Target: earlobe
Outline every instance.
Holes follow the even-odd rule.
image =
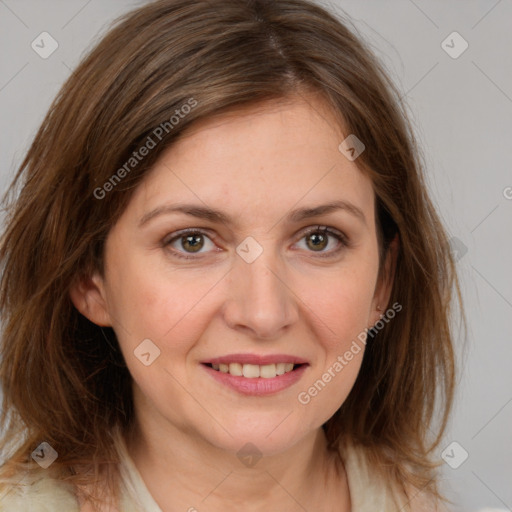
[[[111,327],[110,317],[108,311],[104,288],[103,279],[97,273],[92,276],[87,276],[77,277],[70,287],[69,292],[71,300],[78,311],[92,322],[99,326],[106,327]]]

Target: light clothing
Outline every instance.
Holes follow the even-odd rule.
[[[6,491],[4,485],[0,485],[0,512],[80,512],[80,508],[72,487],[68,484],[52,479],[45,475],[45,470],[41,469],[40,477],[31,484],[24,480],[24,487]],[[354,448],[349,448],[343,455],[344,465],[347,473],[352,505],[352,512],[405,512],[410,510],[407,504],[407,499],[398,497],[398,493],[390,492],[366,463],[362,453]],[[126,449],[126,445],[122,442],[121,451],[121,501],[120,512],[163,512],[153,499]]]

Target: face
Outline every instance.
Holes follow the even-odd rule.
[[[379,263],[372,182],[337,149],[344,137],[325,105],[315,99],[307,102],[297,99],[254,107],[213,120],[202,121],[163,155],[132,197],[124,213],[109,234],[106,244],[104,277],[94,276],[91,287],[73,292],[73,303],[94,322],[113,326],[133,380],[137,416],[147,422],[179,430],[219,448],[235,452],[250,441],[267,455],[285,451],[327,421],[345,400],[357,376],[364,351],[361,333],[379,319],[378,304],[385,308],[388,290],[377,282]]]

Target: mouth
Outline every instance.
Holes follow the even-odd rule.
[[[286,354],[261,354],[240,353],[236,354],[230,354],[201,361],[201,365],[210,377],[222,385],[230,388],[240,394],[252,396],[266,396],[278,393],[297,384],[307,370],[310,365],[309,361],[294,355]]]
[[[300,363],[282,362],[259,365],[255,364],[244,364],[237,362],[233,362],[229,363],[221,363],[217,364],[211,363],[201,363],[217,372],[237,377],[242,377],[248,379],[254,379],[258,378],[265,379],[272,379],[298,370],[299,368],[307,366],[307,363]]]

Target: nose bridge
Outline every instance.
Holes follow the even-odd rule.
[[[239,252],[233,264],[232,279],[233,290],[230,294],[231,300],[226,309],[226,319],[233,328],[245,327],[251,330],[257,336],[263,338],[273,337],[279,334],[282,328],[294,322],[298,317],[293,294],[286,283],[287,275],[286,269],[270,242],[261,247],[259,255],[252,261],[250,257],[245,258],[243,252]],[[242,242],[240,249],[247,248]],[[250,251],[256,248],[249,245]]]
[[[278,259],[269,247],[265,252],[260,255],[255,261],[249,264],[245,262],[237,262],[240,269],[239,278],[246,282],[247,288],[247,294],[251,295],[251,300],[256,301],[262,299],[262,303],[279,302],[284,294],[283,285],[284,276],[281,276],[282,272],[282,265],[278,265]]]

